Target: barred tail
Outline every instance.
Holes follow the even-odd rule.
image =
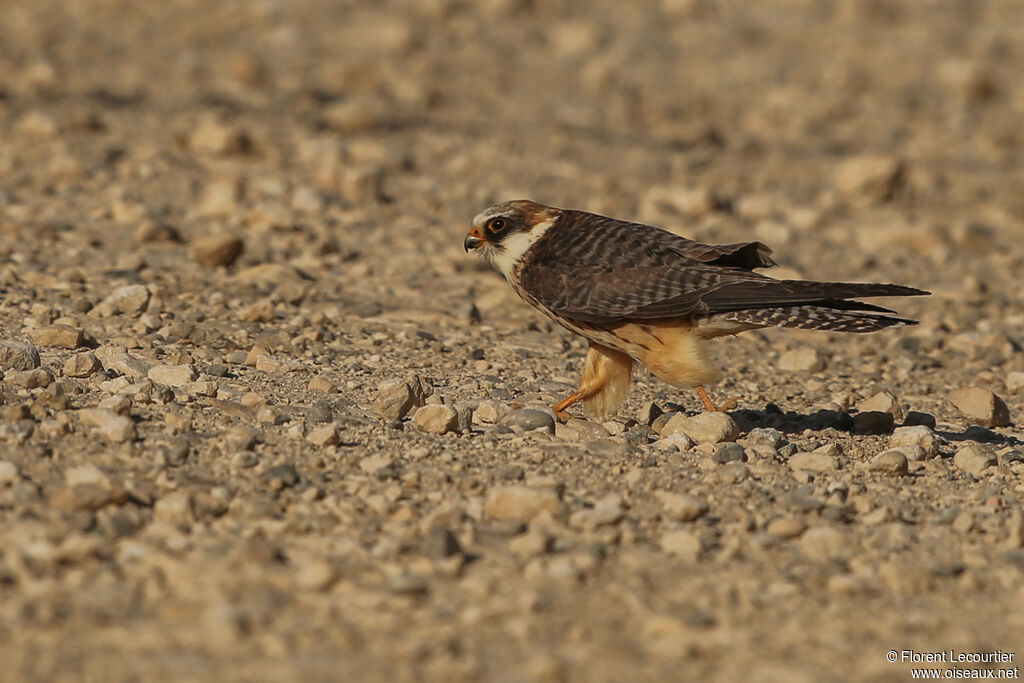
[[[918,321],[909,319],[850,310],[839,310],[828,307],[805,305],[797,306],[738,311],[720,315],[726,320],[763,327],[782,327],[856,333],[866,333],[898,325],[917,325]]]

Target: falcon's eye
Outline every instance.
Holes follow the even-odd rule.
[[[488,231],[492,233],[496,234],[500,233],[506,229],[507,225],[505,219],[501,218],[493,218],[488,224]]]

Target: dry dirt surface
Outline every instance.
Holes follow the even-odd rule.
[[[996,0],[779,0],[417,1],[3,0],[0,21],[0,673],[3,681],[667,681],[909,681],[909,664],[887,662],[887,651],[1004,651],[1024,659],[1024,373],[1024,3]],[[934,295],[891,303],[922,324],[864,336],[773,330],[749,333],[716,345],[728,376],[711,393],[739,401],[727,416],[700,416],[696,396],[643,376],[615,419],[553,422],[548,407],[573,389],[586,346],[520,302],[504,281],[461,247],[472,216],[493,202],[520,197],[661,225],[706,242],[760,239],[773,247],[784,277],[909,283]]]

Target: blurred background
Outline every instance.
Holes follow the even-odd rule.
[[[882,657],[910,634],[937,651],[957,643],[1005,649],[1019,628],[1021,526],[1012,448],[983,461],[977,481],[937,457],[916,477],[847,487],[874,521],[848,525],[845,483],[827,490],[777,462],[770,480],[726,482],[684,460],[613,452],[525,461],[511,448],[496,456],[480,434],[443,441],[454,455],[443,461],[423,434],[387,429],[371,412],[381,381],[419,371],[447,401],[547,400],[574,381],[585,349],[520,303],[502,280],[461,248],[471,217],[494,202],[521,197],[663,226],[702,241],[762,240],[774,248],[784,276],[898,282],[933,290],[934,296],[898,304],[922,326],[869,337],[816,335],[811,362],[776,374],[781,349],[810,335],[752,333],[724,348],[733,370],[721,391],[759,409],[771,401],[802,413],[849,407],[885,388],[961,437],[967,425],[945,399],[956,385],[979,385],[1005,396],[1019,424],[1024,366],[1024,3],[1007,0],[3,0],[0,4],[0,339],[19,339],[58,320],[149,362],[219,370],[201,389],[236,405],[303,406],[330,397],[325,419],[351,419],[336,460],[323,460],[298,428],[219,409],[180,388],[166,400],[130,404],[140,435],[111,446],[53,407],[38,408],[58,437],[4,428],[6,456],[40,487],[4,489],[0,551],[0,644],[39,680],[91,677],[153,680],[190,671],[194,680],[333,679],[341,665],[399,667],[415,680],[426,661],[441,680],[501,679],[526,661],[531,680],[629,680],[639,664],[657,681],[688,671],[732,681],[759,670],[765,680],[907,680]],[[483,490],[525,475],[555,476],[577,506],[625,491],[638,502],[603,556],[584,530],[558,530],[578,566],[531,564],[509,551],[511,534],[486,536],[478,526]],[[713,512],[699,523],[723,542],[713,568],[660,551],[657,539],[673,525],[652,492],[656,486],[691,486],[697,477]],[[66,466],[101,462],[113,478],[157,488],[97,512],[60,509]],[[449,566],[446,536],[437,562],[415,555],[427,524],[451,499],[471,511],[451,528],[488,551],[464,576]],[[798,536],[810,523],[832,535],[798,546],[760,533],[786,499]],[[104,376],[95,357],[71,382],[62,407],[95,405]],[[322,488],[270,489],[263,469],[286,458],[290,469]],[[184,431],[200,433],[188,462],[168,465],[157,450]],[[847,463],[866,461],[883,445],[837,433]],[[685,401],[668,387],[639,381],[629,416],[646,400]],[[70,351],[47,348],[43,363],[63,368]],[[318,394],[296,365],[324,374]],[[405,563],[414,563],[430,580],[406,581]],[[696,559],[702,541],[683,534]]]

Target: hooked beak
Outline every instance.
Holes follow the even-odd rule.
[[[464,240],[464,248],[467,253],[471,250],[480,246],[485,240],[480,229],[474,226]]]

